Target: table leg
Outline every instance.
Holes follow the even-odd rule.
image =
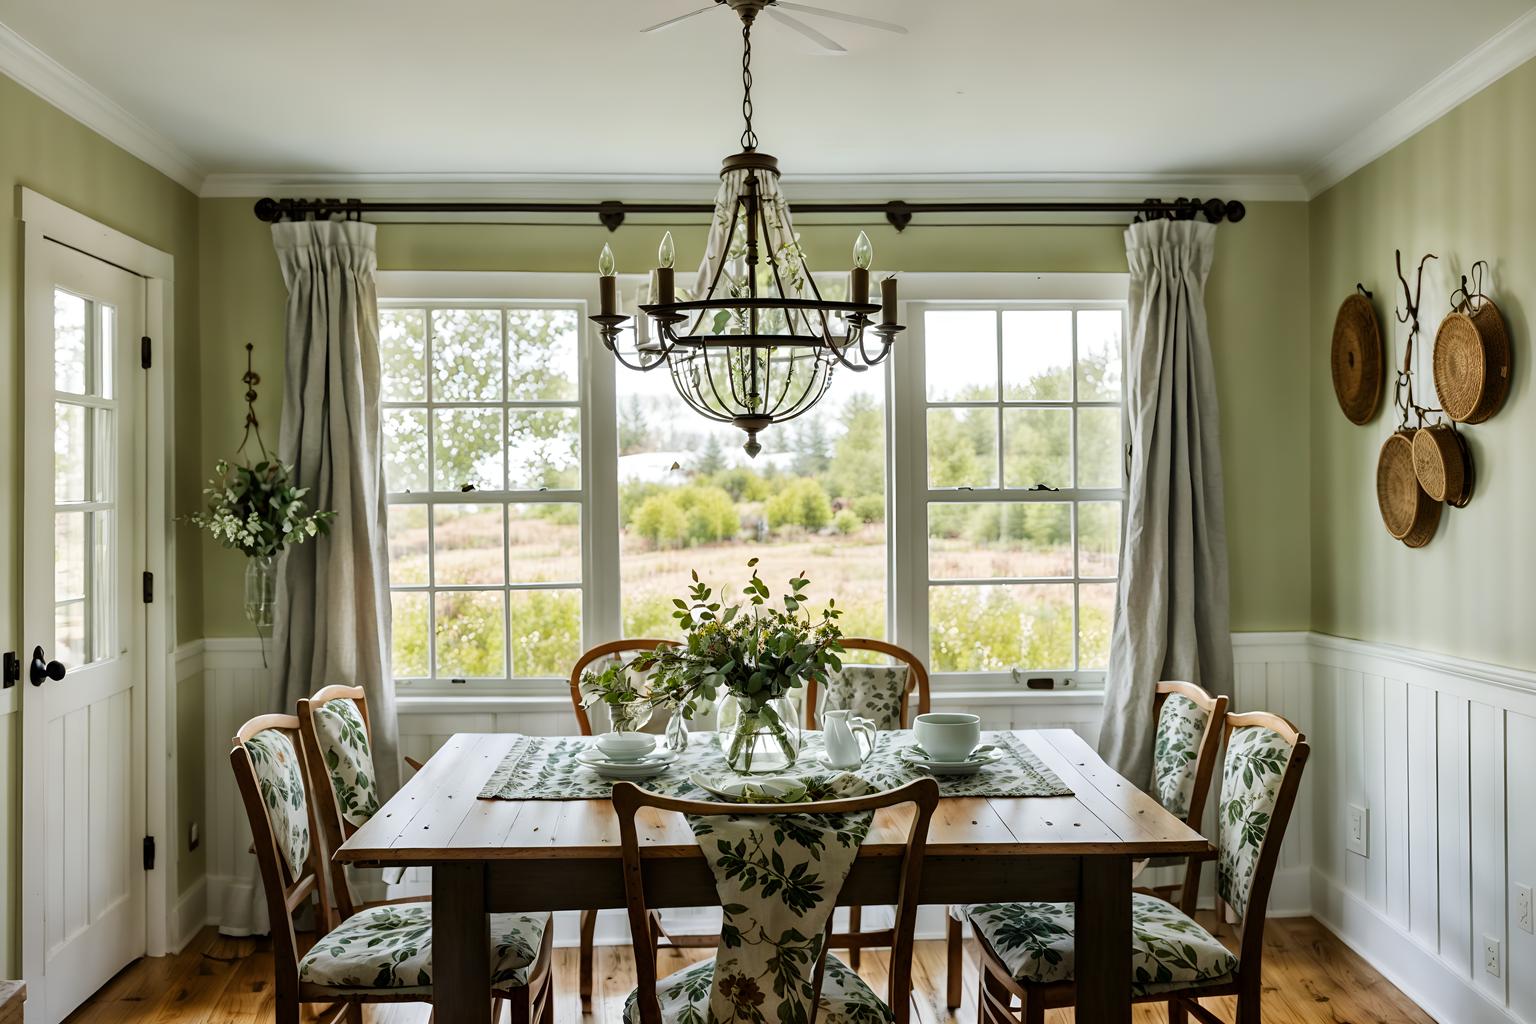
[[[1118,856],[1086,856],[1081,859],[1079,896],[1076,905],[1075,943],[1076,947],[1077,1020],[1106,1024],[1128,1024],[1131,1020],[1131,859]]]
[[[484,865],[479,863],[436,865],[433,871],[433,1011],[436,1024],[488,1024],[491,1020],[489,929]]]

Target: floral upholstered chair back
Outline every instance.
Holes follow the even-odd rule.
[[[1198,828],[1220,744],[1228,697],[1213,697],[1194,684],[1182,682],[1158,683],[1152,795],[1169,812]]]
[[[911,697],[916,694],[919,714],[928,712],[930,696],[926,670],[916,656],[902,648],[882,641],[860,638],[844,638],[845,649],[855,658],[867,651],[887,659],[883,664],[855,663],[846,658],[841,669],[813,682],[811,692],[807,694],[807,728],[819,729],[823,714],[830,710],[848,709],[859,717],[871,719],[880,731],[897,730],[909,726]]]
[[[1251,908],[1262,911],[1302,770],[1310,749],[1303,736],[1284,718],[1263,713],[1233,714],[1226,716],[1227,748],[1223,764],[1217,831],[1217,893],[1239,919],[1247,918]]]
[[[915,892],[929,822],[938,798],[937,785],[927,778],[896,790],[874,793],[869,783],[849,773],[806,777],[805,801],[779,810],[756,806],[748,813],[725,813],[722,805],[667,799],[621,783],[613,791],[624,844],[627,896],[632,927],[644,927],[647,914],[634,815],[641,805],[683,811],[713,872],[724,916],[715,958],[686,968],[657,983],[654,951],[636,944],[638,986],[625,1011],[625,1020],[633,1024],[659,1019],[670,1024],[710,1021],[766,1022],[824,1020],[884,1024],[901,1018],[835,959],[825,958],[826,931],[839,895],[871,826],[876,808],[910,802],[917,806],[903,872],[903,892]],[[898,906],[893,965],[905,955],[907,966],[892,981],[891,998],[909,1002],[911,939],[916,906]],[[647,1006],[646,991],[655,993],[655,1003]]]

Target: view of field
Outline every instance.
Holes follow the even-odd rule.
[[[563,675],[581,651],[579,504],[491,501],[488,491],[573,487],[579,462],[577,408],[567,376],[575,353],[575,314],[559,311],[438,310],[386,312],[383,333],[390,408],[386,413],[389,490],[442,492],[444,503],[392,505],[390,531],[396,674],[402,678],[542,677]],[[684,597],[693,570],[727,597],[740,593],[751,557],[776,594],[796,572],[808,575],[813,608],[835,597],[847,635],[886,635],[885,375],[842,373],[812,414],[765,431],[757,459],[746,457],[738,429],[699,418],[680,405],[665,371],[647,374],[618,370],[620,596],[625,635],[673,636],[673,598]],[[931,661],[934,671],[1097,668],[1106,662],[1120,531],[1119,501],[957,502],[932,504],[929,519]],[[1000,379],[1007,400],[1069,400],[1074,390],[1071,311],[1010,326],[1003,341],[1040,350],[1029,360],[993,358],[990,379],[970,363],[930,377],[930,400],[963,404],[929,409],[929,472],[932,487],[993,486],[1118,487],[1119,415],[1117,408],[1024,408],[996,405]],[[1075,385],[1079,396],[1119,398],[1118,312],[1114,337],[1095,345],[1081,324]],[[962,313],[929,328],[930,343],[970,340],[980,328]],[[530,409],[501,405],[504,393],[571,404]],[[426,405],[430,333],[432,401],[453,401],[449,409]],[[983,346],[996,346],[995,327],[988,326]]]

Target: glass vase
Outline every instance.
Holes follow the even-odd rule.
[[[682,714],[681,709],[673,708],[665,730],[665,746],[667,750],[674,752],[683,752],[688,748],[689,740],[689,733],[686,720]]]
[[[245,569],[244,582],[244,610],[247,617],[259,630],[272,628],[275,602],[276,580],[276,556],[258,556],[248,558]]]
[[[783,772],[793,767],[798,759],[801,739],[795,705],[788,697],[782,697],[760,702],[728,695],[722,705],[721,712],[721,730],[722,749],[729,768],[740,774],[759,774]]]
[[[650,720],[654,710],[651,704],[645,701],[634,701],[626,704],[609,705],[611,732],[640,732]]]

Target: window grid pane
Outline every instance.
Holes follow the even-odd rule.
[[[562,678],[582,646],[582,509],[580,387],[583,330],[580,307],[557,302],[453,305],[409,304],[380,310],[385,379],[386,489],[391,497],[389,534],[394,641],[394,674],[397,680],[445,683]],[[553,503],[537,499],[553,489],[570,499]]]

